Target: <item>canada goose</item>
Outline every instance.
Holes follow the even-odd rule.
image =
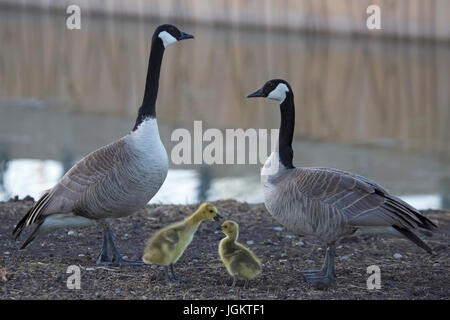
[[[167,46],[180,40],[194,38],[171,25],[165,24],[157,27],[153,35],[144,96],[134,127],[128,135],[89,154],[74,165],[53,188],[47,191],[43,195],[17,224],[13,232],[16,239],[27,225],[38,224],[20,249],[24,248],[39,235],[61,228],[93,225],[96,221],[103,227],[104,237],[103,248],[96,263],[104,264],[143,264],[142,261],[127,261],[122,259],[113,239],[113,234],[106,219],[128,216],[146,205],[159,189],[165,180],[168,169],[168,159],[166,151],[160,139],[156,118],[155,107],[159,83],[160,69],[164,51]]]
[[[295,168],[292,162],[293,158],[292,143],[295,121],[294,95],[288,82],[278,79],[269,80],[262,88],[246,97],[264,97],[280,101],[281,121],[278,145],[278,150],[270,155],[261,171],[261,181],[263,185],[266,209],[278,222],[300,235],[315,235],[327,244],[327,249],[324,264],[320,270],[302,270],[307,282],[326,285],[334,281],[335,275],[334,270],[335,242],[342,237],[349,235],[376,232],[389,232],[404,236],[431,254],[431,249],[411,231],[411,229],[422,228],[431,230],[436,227],[432,222],[407,203],[392,195],[385,189],[369,179],[361,176],[331,168]]]
[[[239,233],[239,226],[235,221],[227,220],[221,225],[221,231],[228,236],[220,241],[219,246],[219,254],[228,272],[233,278],[232,290],[234,288],[238,277],[245,279],[245,289],[249,288],[247,283],[261,273],[261,262],[250,249],[239,243],[237,241]]]
[[[192,240],[194,235],[202,221],[210,219],[218,220],[223,217],[219,215],[215,206],[209,203],[202,203],[199,207],[193,214],[182,221],[174,223],[163,228],[156,232],[148,241],[142,258],[145,264],[157,264],[165,266],[167,281],[172,282],[168,272],[169,266],[174,281],[178,280],[174,273],[173,266],[176,263]]]

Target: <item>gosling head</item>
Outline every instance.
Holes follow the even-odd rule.
[[[221,231],[228,236],[234,239],[237,239],[238,237],[239,232],[239,228],[238,224],[234,221],[230,220],[228,220],[224,222],[221,227]]]
[[[262,97],[271,99],[279,101],[281,105],[285,100],[287,96],[293,96],[292,90],[288,82],[284,80],[280,79],[273,79],[266,82],[263,87],[252,93],[247,96],[247,98]]]
[[[215,219],[213,220],[217,221],[223,217],[218,213],[217,208],[213,205],[209,203],[206,202],[201,204],[197,211],[197,213],[198,217],[202,220],[210,220]]]
[[[170,24],[165,24],[158,26],[154,33],[153,37],[155,42],[155,38],[161,39],[160,40],[164,48],[166,48],[170,45],[179,41],[186,39],[192,39],[195,37],[194,36],[184,32],[180,30],[176,27]]]

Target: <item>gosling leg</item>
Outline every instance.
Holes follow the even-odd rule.
[[[102,250],[99,255],[97,260],[97,264],[110,265],[144,265],[143,261],[132,261],[123,259],[114,241],[114,236],[112,232],[107,224],[105,224],[103,234],[103,246]]]
[[[245,280],[244,289],[248,289],[249,280]]]
[[[307,283],[316,284],[320,286],[328,287],[328,286],[335,281],[335,271],[334,267],[335,251],[335,246],[328,246],[324,263],[320,270],[309,270],[301,271]]]
[[[182,277],[180,278],[176,277],[175,273],[174,272],[174,268],[173,264],[170,264],[170,269],[172,276],[173,279],[176,283],[187,282],[190,280],[187,278]]]
[[[237,280],[237,275],[234,275],[233,277],[233,281],[232,285],[231,290],[234,290]]]
[[[174,280],[171,279],[169,272],[169,268],[168,266],[164,266],[165,273],[166,275],[166,279],[168,283],[172,283]]]
[[[175,281],[179,280],[178,279],[175,274],[174,271],[173,264],[170,264],[170,269],[172,276]]]

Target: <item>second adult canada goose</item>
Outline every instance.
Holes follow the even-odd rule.
[[[97,262],[107,264],[142,264],[142,261],[125,261],[121,256],[113,240],[113,234],[106,219],[128,216],[146,205],[159,189],[165,180],[168,170],[168,159],[166,151],[160,139],[156,117],[155,107],[159,84],[160,70],[164,51],[166,47],[175,42],[194,37],[181,31],[172,25],[165,24],[157,27],[153,35],[144,96],[133,130],[126,136],[87,155],[73,166],[51,190],[47,190],[15,227],[13,234],[17,238],[26,226],[36,224],[35,228],[20,249],[24,248],[40,234],[44,234],[59,228],[93,225],[96,221],[103,227],[104,235],[103,247]]]
[[[331,168],[296,168],[293,164],[292,142],[295,124],[294,95],[288,82],[280,79],[272,79],[261,88],[247,97],[263,97],[280,101],[281,121],[278,145],[278,150],[271,154],[261,171],[261,179],[264,189],[265,205],[270,214],[280,223],[300,235],[315,235],[327,244],[326,258],[321,270],[307,270],[301,271],[308,282],[327,285],[335,279],[334,267],[335,244],[338,239],[347,235],[376,232],[388,232],[402,235],[431,254],[431,249],[410,230],[420,228],[431,230],[436,226],[414,208],[400,199],[390,194],[387,190],[365,177]]]

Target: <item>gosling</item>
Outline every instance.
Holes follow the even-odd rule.
[[[168,282],[177,282],[179,281],[174,272],[173,266],[182,255],[187,247],[191,242],[196,231],[203,220],[211,220],[213,219],[217,221],[223,217],[218,214],[216,207],[209,203],[204,203],[199,206],[196,212],[182,221],[176,222],[161,229],[154,234],[147,242],[142,259],[145,264],[156,264],[164,266],[166,275]],[[171,272],[173,280],[170,278],[169,271],[169,267]]]
[[[221,228],[222,232],[228,236],[221,240],[219,246],[219,254],[228,272],[233,278],[232,290],[234,289],[238,277],[245,279],[244,289],[248,289],[248,282],[261,273],[261,262],[250,249],[237,242],[239,231],[239,227],[237,223],[228,219],[222,224]]]

